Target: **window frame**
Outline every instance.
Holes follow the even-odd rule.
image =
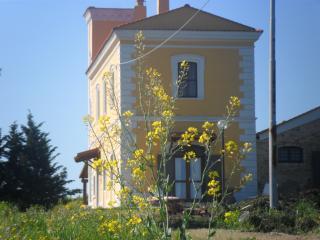
[[[182,156],[175,156],[173,160],[174,160],[175,169],[176,171],[176,161],[177,159],[181,159],[185,162],[184,169],[185,179],[177,179],[176,173],[175,171],[174,187],[174,191],[176,198],[177,196],[177,191],[176,184],[178,183],[185,184],[185,197],[180,199],[190,201],[194,199],[200,199],[200,197],[203,193],[201,187],[199,193],[198,191],[198,195],[200,192],[200,196],[196,196],[196,198],[193,197],[191,188],[195,188],[194,187],[193,183],[197,184],[201,184],[201,180],[202,179],[198,180],[191,179],[192,167],[191,168],[192,161],[197,161],[200,165],[200,176],[202,175],[203,171],[203,167],[204,162],[203,157],[200,156],[196,158],[197,160],[194,159],[189,161],[188,162],[184,160]]]
[[[101,105],[100,107],[101,101],[100,92],[100,88],[99,84],[96,84],[95,91],[95,101],[96,99],[95,113],[96,121],[98,121],[101,115]]]
[[[205,64],[205,60],[203,56],[191,54],[181,54],[179,55],[175,55],[171,57],[171,61],[172,81],[172,92],[173,96],[177,96],[178,88],[176,82],[178,78],[178,66],[179,62],[185,61],[189,62],[193,62],[197,64],[197,97],[176,97],[180,100],[200,100],[204,99],[205,94],[204,93],[204,86]]]
[[[107,98],[107,81],[103,81],[103,88],[102,86],[103,90],[103,95],[102,93],[103,97],[103,114],[107,115],[105,114],[107,114],[107,101],[108,103]]]
[[[304,158],[303,155],[303,149],[302,147],[294,146],[281,146],[283,147],[279,147],[277,153],[277,159],[278,163],[286,163],[293,164],[298,163],[303,163]],[[292,153],[293,152],[289,151],[295,149],[293,150],[299,150],[299,155],[300,153],[301,157],[299,161],[292,161],[291,159]],[[280,151],[282,151],[284,150],[289,152],[287,152],[288,156],[288,160],[285,161],[281,160],[280,159]]]

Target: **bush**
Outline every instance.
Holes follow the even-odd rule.
[[[307,232],[312,230],[320,224],[319,217],[320,217],[319,212],[316,208],[314,203],[313,203],[309,201],[304,200],[297,202],[294,209],[295,209],[295,226],[298,232]]]
[[[243,212],[248,212],[248,216],[238,225],[228,225],[232,228],[239,228],[246,231],[271,232],[279,232],[295,234],[313,231],[320,225],[320,215],[317,202],[312,198],[312,201],[306,199],[296,200],[290,199],[290,201],[286,200],[279,201],[279,205],[278,209],[269,209],[269,200],[265,197],[259,197],[254,199],[238,203],[231,207],[234,211],[238,209],[240,212],[240,217]]]

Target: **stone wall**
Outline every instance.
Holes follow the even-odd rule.
[[[307,188],[311,188],[313,184],[312,159],[312,152],[320,151],[320,119],[288,130],[282,133],[278,134],[277,139],[278,147],[291,146],[301,147],[303,150],[303,163],[278,163],[277,172],[278,185],[280,194],[293,193]],[[263,191],[264,186],[268,181],[268,139],[259,140],[259,134],[257,134],[257,156],[258,186],[259,194]]]

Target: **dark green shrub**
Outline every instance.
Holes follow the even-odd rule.
[[[319,212],[316,208],[314,203],[304,200],[300,200],[302,201],[297,202],[294,209],[295,211],[295,226],[297,231],[300,232],[308,232],[312,230],[320,224],[319,217],[320,217]]]

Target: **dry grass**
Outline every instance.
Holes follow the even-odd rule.
[[[215,236],[215,239],[220,240],[318,240],[320,239],[320,235],[308,234],[303,236],[301,235],[290,235],[279,233],[255,233],[243,232],[231,230],[218,230]],[[202,240],[206,239],[207,230],[205,229],[195,229],[190,231],[191,236],[195,240]]]

